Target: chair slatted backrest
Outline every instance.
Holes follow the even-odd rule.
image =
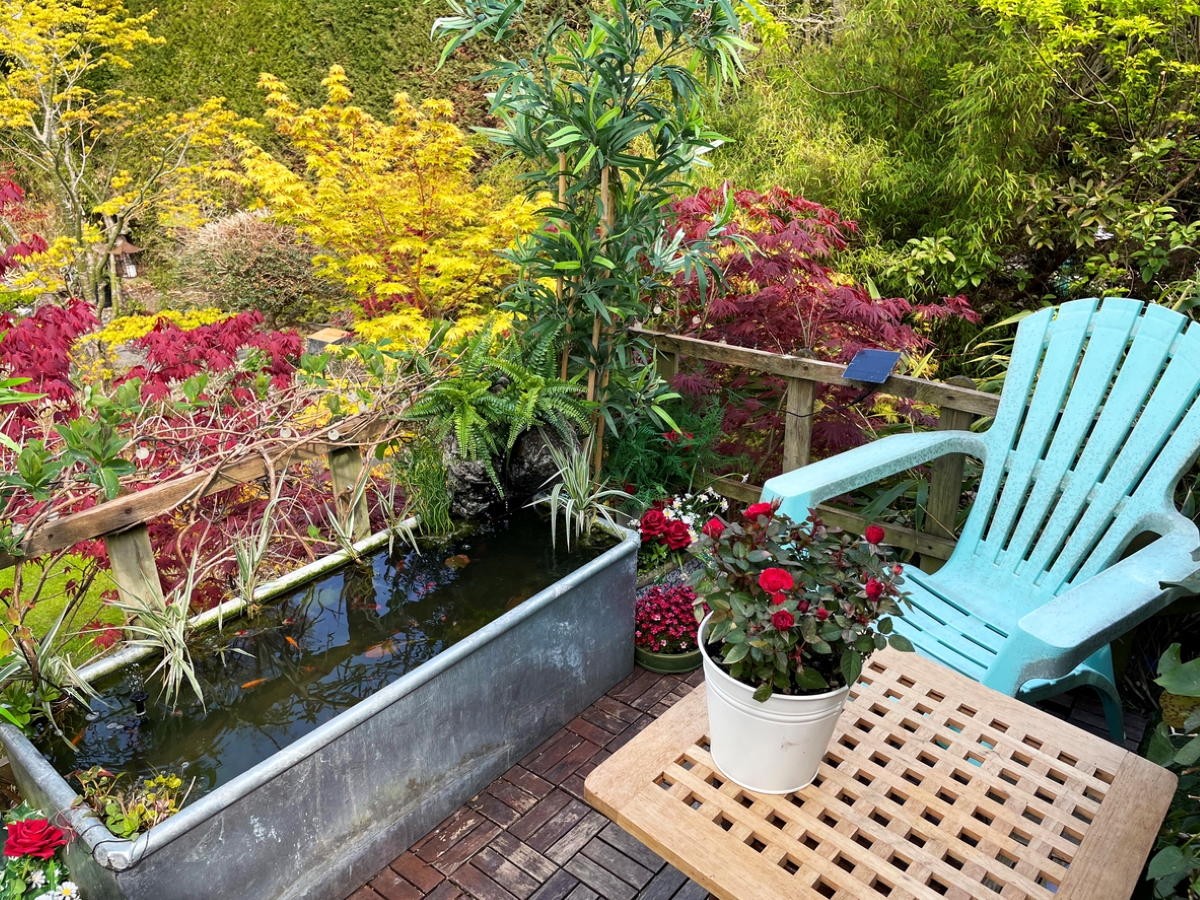
[[[943,571],[947,580],[1006,573],[1025,585],[1019,605],[1032,607],[1107,568],[1138,532],[1166,530],[1176,513],[1172,496],[1174,486],[1200,450],[1200,326],[1188,327],[1188,318],[1165,308],[1126,299],[1074,301],[1030,315],[1020,324],[1002,397],[994,422],[984,436],[989,454],[975,503],[952,561]]]

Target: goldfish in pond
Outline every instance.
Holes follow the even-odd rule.
[[[247,682],[241,685],[242,689],[251,689],[268,681],[269,679],[264,677]]]
[[[295,639],[290,636],[285,636],[285,640],[292,646],[299,649],[299,645]]]
[[[388,640],[368,649],[364,655],[369,658],[381,658],[393,654],[396,650],[398,646],[396,640]]]
[[[445,566],[452,569],[460,569],[468,565],[470,561],[469,557],[464,554],[458,554],[445,560]]]

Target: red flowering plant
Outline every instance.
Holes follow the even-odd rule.
[[[654,653],[679,654],[697,649],[697,632],[698,624],[694,611],[696,600],[695,592],[687,586],[664,587],[655,585],[639,598],[636,605],[635,645]]]
[[[867,656],[889,644],[899,650],[912,650],[908,640],[894,633],[891,617],[901,615],[901,567],[889,563],[880,544],[884,530],[871,525],[863,540],[829,527],[813,516],[800,526],[778,512],[777,504],[761,503],[748,507],[739,521],[714,520],[707,525],[693,552],[704,553],[708,564],[689,580],[696,593],[696,618],[705,604],[713,611],[704,636],[710,657],[736,680],[755,687],[755,698],[764,703],[772,694],[799,695],[824,692],[856,682]]]
[[[22,803],[6,814],[7,838],[4,844],[4,857],[3,876],[0,882],[0,900],[19,900],[30,897],[35,898],[82,897],[77,887],[69,879],[69,874],[59,852],[68,842],[69,836],[49,821],[42,812]]]
[[[642,543],[639,555],[639,569],[643,571],[652,570],[666,561],[671,552],[678,553],[689,548],[698,538],[702,528],[715,514],[728,510],[728,502],[710,487],[698,492],[679,494],[669,499],[656,501],[643,513],[639,525]]]

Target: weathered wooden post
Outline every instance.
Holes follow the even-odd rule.
[[[347,446],[333,449],[327,453],[336,510],[341,522],[345,524],[353,513],[354,521],[353,539],[361,540],[370,535],[369,511],[365,492],[360,495],[354,505],[355,495],[363,469],[362,455],[359,446]]]
[[[815,383],[811,380],[794,377],[787,377],[786,405],[783,456],[783,473],[805,466],[810,462],[814,407],[815,403]]]
[[[162,609],[166,604],[153,551],[150,542],[146,525],[142,523],[122,532],[106,534],[103,538],[109,558],[111,574],[123,602],[128,604]]]
[[[949,454],[931,462],[930,483],[926,514],[926,533],[954,541],[956,521],[962,492],[962,484],[965,459],[964,454]],[[936,430],[967,430],[975,416],[971,413],[942,406]],[[935,572],[943,566],[945,561],[922,553],[922,570],[928,573]],[[967,376],[958,375],[946,380],[948,384],[974,389],[975,382]]]

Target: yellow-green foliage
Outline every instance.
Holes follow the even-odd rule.
[[[149,333],[161,319],[176,324],[181,330],[188,331],[230,318],[232,314],[216,309],[199,309],[190,311],[166,310],[152,315],[132,315],[115,317],[106,327],[81,336],[72,349],[72,361],[79,374],[79,380],[85,384],[103,383],[114,376],[119,365],[115,348]]]
[[[101,344],[107,346],[117,346],[143,336],[150,332],[160,320],[171,322],[185,332],[230,318],[231,314],[217,309],[199,309],[190,311],[166,310],[158,313],[145,315],[132,315],[116,317],[104,328],[87,334],[80,338],[80,342]]]
[[[420,348],[429,342],[433,324],[414,307],[406,304],[398,311],[373,319],[358,322],[355,326],[355,334],[364,340],[377,343],[384,340]],[[491,319],[493,333],[500,333],[511,329],[514,321],[512,313],[495,313],[490,315],[472,314],[461,316],[446,335],[445,343],[451,344],[476,332]]]
[[[215,202],[214,183],[232,177],[231,165],[223,151],[229,135],[257,126],[226,109],[221,98],[209,99],[186,111],[163,111],[154,100],[108,87],[117,72],[131,68],[138,48],[161,43],[146,30],[154,13],[130,17],[119,0],[0,0],[0,57],[4,74],[0,81],[0,159],[17,165],[27,183],[42,181],[58,205],[57,214],[71,243],[58,245],[58,250],[71,249],[74,265],[91,300],[98,300],[98,283],[106,278],[106,253],[94,254],[88,246],[100,240],[109,250],[124,231],[136,223],[153,221],[166,230],[199,225]],[[58,287],[41,279],[47,291]]]
[[[259,83],[267,93],[267,117],[305,163],[299,172],[251,141],[241,141],[244,172],[263,197],[277,222],[292,226],[320,250],[314,261],[319,273],[343,283],[350,292],[363,299],[404,298],[432,316],[441,317],[476,306],[493,294],[512,273],[511,266],[495,254],[533,226],[535,206],[519,197],[504,201],[492,189],[473,185],[471,167],[474,155],[461,131],[452,124],[453,108],[449,101],[428,100],[415,107],[403,94],[396,97],[390,124],[381,122],[351,102],[352,95],[344,71],[335,65],[324,83],[329,99],[322,108],[300,110],[281,81],[265,73]]]
[[[81,584],[85,581],[90,561],[78,556],[67,556],[58,562],[53,572],[47,573],[36,603],[29,611],[25,623],[39,639],[49,632],[60,616],[71,592],[68,588],[74,583]],[[61,633],[64,638],[81,632],[85,626],[94,621],[119,626],[124,622],[123,613],[102,601],[104,591],[113,589],[115,585],[107,571],[100,571],[93,581],[86,596],[75,610],[71,621],[65,622]],[[27,599],[43,576],[43,561],[29,561],[24,564],[22,582],[24,595]],[[91,636],[81,633],[67,644],[66,651],[74,653],[76,663],[95,654]],[[11,568],[0,570],[0,590],[12,590],[15,570]]]

